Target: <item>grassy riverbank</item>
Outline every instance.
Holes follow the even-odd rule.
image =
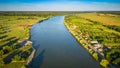
[[[106,16],[99,17],[97,21],[95,14],[98,14],[96,13],[81,13],[81,14],[66,16],[64,22],[66,26],[71,33],[77,40],[77,41],[81,43],[84,48],[88,50],[93,57],[100,62],[101,65],[106,65],[111,66],[107,64],[109,63],[108,62],[112,63],[113,64],[118,64],[119,66],[120,62],[119,58],[120,50],[119,52],[120,44],[120,32],[114,29],[106,27],[107,26],[110,26],[110,27],[114,25],[115,26],[116,26],[120,27],[119,25],[118,25],[120,21],[118,20],[119,16],[120,15],[118,15],[114,17],[113,18],[111,23],[110,21],[110,25],[109,25],[109,20],[111,20],[111,15],[110,17]],[[91,41],[98,41],[101,46],[99,49],[95,46],[91,44]],[[102,21],[103,19],[108,22],[106,23],[103,21]],[[103,63],[103,60],[106,59],[104,64]],[[117,21],[115,24],[113,21]],[[113,28],[115,28],[114,26]],[[113,57],[114,55],[114,59]]]
[[[24,67],[24,66],[27,62],[28,58],[32,51],[32,46],[31,44],[25,45],[25,43],[28,39],[29,41],[30,33],[30,29],[32,26],[34,24],[38,22],[48,18],[52,16],[52,13],[51,16],[48,12],[48,14],[36,12],[0,12],[0,68],[19,68]]]

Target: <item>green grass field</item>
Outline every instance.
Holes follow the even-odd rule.
[[[109,14],[106,13],[106,14],[103,13],[83,13],[85,14],[81,14],[78,16],[88,19],[95,21],[103,23],[101,24],[109,25],[113,25],[120,26],[120,15],[112,14],[107,13]]]

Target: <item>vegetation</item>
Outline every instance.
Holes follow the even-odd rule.
[[[104,67],[107,68],[107,67],[109,63],[107,60],[103,60],[99,63]]]
[[[119,21],[120,16],[116,14],[110,14],[104,13],[106,14],[100,13],[80,13],[82,14],[70,15],[66,16],[64,20],[64,22],[65,24],[68,29],[73,35],[82,45],[85,49],[87,49],[90,53],[95,59],[100,61],[104,59],[100,58],[97,53],[95,53],[94,46],[89,46],[90,41],[92,41],[97,40],[103,47],[107,47],[102,49],[103,51],[99,53],[104,57],[102,58],[104,58],[108,60],[108,62],[115,64],[116,64],[120,65],[120,59],[119,61],[120,53],[120,49],[119,51],[120,45],[120,19]],[[81,34],[88,36],[87,35],[89,36],[87,37],[82,37]],[[102,63],[101,61],[102,66],[104,66],[106,65],[102,64],[103,60]],[[98,49],[97,51],[99,52]]]
[[[4,65],[4,61],[0,61],[0,68],[2,68]]]
[[[100,22],[105,25],[113,25],[120,26],[119,16],[120,17],[119,15],[106,13],[107,14],[101,13],[83,13],[85,14],[80,14],[80,17],[87,19],[91,19],[89,20]]]
[[[17,55],[13,57],[15,58],[12,59],[12,61],[17,62],[15,61],[20,61],[21,60],[21,56]]]
[[[0,65],[4,66],[4,67],[5,68],[11,68],[11,66],[7,67],[5,66],[9,63],[10,66],[12,64],[11,59],[12,61],[16,61],[17,64],[19,60],[20,61],[22,61],[20,60],[24,58],[24,62],[20,62],[23,64],[21,65],[24,65],[27,59],[27,58],[30,54],[31,53],[27,54],[26,55],[25,59],[21,54],[25,51],[23,50],[29,51],[29,50],[31,47],[31,45],[27,46],[23,46],[25,45],[21,43],[23,42],[27,39],[28,39],[30,35],[29,34],[30,28],[32,25],[33,24],[39,21],[39,20],[43,20],[44,18],[45,17],[31,16],[30,15],[30,14],[23,12],[25,13],[17,12],[19,13],[15,12],[16,13],[12,12],[0,12],[0,59],[1,61]],[[26,14],[28,15],[23,15]],[[19,42],[20,41],[22,42]],[[4,62],[4,65],[3,64]]]
[[[75,13],[73,12],[0,12],[0,67],[7,68],[25,68],[24,64],[25,65],[28,59],[28,58],[32,51],[32,45],[24,45],[23,42],[30,38],[30,29],[32,25],[36,23],[44,20],[47,19],[52,16],[68,14]],[[103,66],[105,67],[109,64],[107,63],[110,62],[114,64],[119,64],[120,66],[120,50],[119,52],[120,44],[120,22],[119,17],[120,17],[118,13],[112,14],[114,13],[110,14],[105,13],[101,12],[103,13],[83,13],[75,15],[66,16],[65,19],[65,23],[67,27],[70,31],[83,46],[83,47],[89,51],[92,56],[96,58],[96,60],[99,60],[97,53],[96,54],[92,48],[91,50],[89,45],[84,42],[86,42],[90,43],[91,40],[96,40],[101,44],[104,46],[108,47],[110,50],[103,51],[105,52],[105,56],[104,58],[108,60],[103,60],[99,63]],[[85,34],[89,35],[89,38],[83,37],[84,38],[80,38],[80,34]],[[78,13],[80,12],[75,12]],[[86,40],[88,41],[85,41]]]
[[[24,68],[26,66],[24,66],[27,62],[29,56],[32,52],[33,51],[32,46],[33,45],[25,45],[24,42],[28,40],[30,37],[30,29],[32,25],[38,22],[40,22],[51,17],[52,16],[61,15],[75,13],[73,12],[0,12],[0,66],[4,67],[5,68],[22,68],[20,67]]]
[[[98,59],[98,54],[94,53],[93,56],[97,61]]]
[[[30,35],[29,33],[30,31],[30,27],[35,23],[41,20],[43,20],[51,16],[45,15],[41,16],[43,15],[39,15],[43,13],[24,12],[0,12],[0,66],[4,67],[5,68],[15,68],[17,67],[15,66],[11,66],[14,64],[19,66],[16,68],[21,68],[20,67],[25,65],[29,56],[30,55],[32,51],[31,46],[32,48],[32,45],[28,45],[24,46],[25,45],[21,42],[23,42],[28,39],[29,39]]]

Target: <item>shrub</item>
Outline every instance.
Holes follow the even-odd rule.
[[[106,68],[108,66],[109,62],[107,60],[103,59],[100,63],[100,65]]]
[[[97,60],[98,60],[98,54],[97,53],[93,53],[93,57]]]
[[[21,60],[21,56],[17,55],[13,57],[15,58],[12,59],[12,61],[20,61]]]
[[[112,63],[117,64],[119,64],[120,66],[120,58],[115,59]]]
[[[2,50],[0,50],[0,56],[1,58],[4,53],[4,51]]]
[[[11,51],[12,51],[12,47],[8,46],[4,46],[3,49],[3,50],[5,54]]]

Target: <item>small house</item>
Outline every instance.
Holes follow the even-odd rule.
[[[90,35],[86,34],[81,33],[80,36],[80,38],[83,38],[88,39],[90,37],[88,36]]]
[[[101,48],[103,47],[97,42],[99,41],[92,41],[90,42],[94,47]]]
[[[31,45],[32,43],[32,42],[28,40],[25,44],[26,45]]]

